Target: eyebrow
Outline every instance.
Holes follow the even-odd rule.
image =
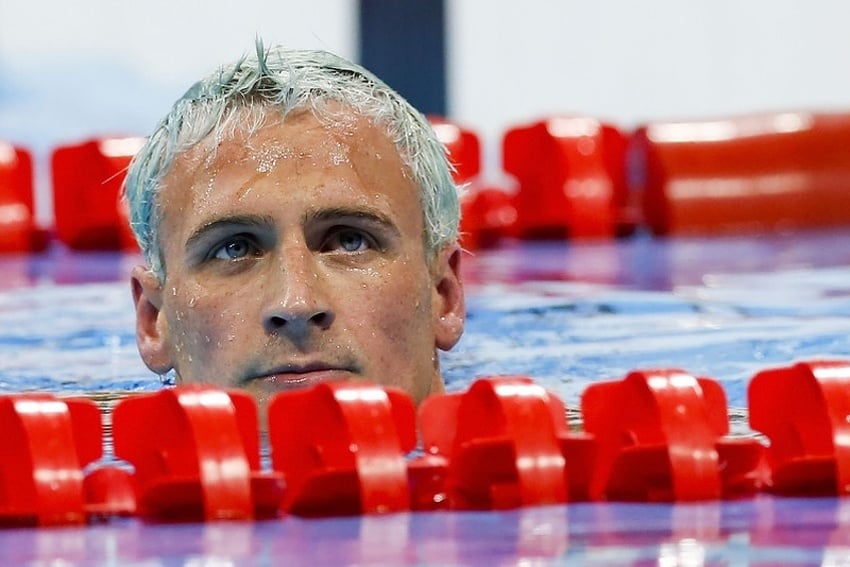
[[[322,209],[307,213],[304,223],[317,222],[336,222],[348,219],[356,219],[380,226],[396,235],[400,235],[400,231],[396,223],[387,216],[381,212],[370,208],[360,208],[334,207],[332,208]]]
[[[382,227],[400,237],[400,231],[398,227],[389,217],[378,211],[367,208],[334,207],[310,212],[305,215],[305,224],[311,222],[337,222],[347,219],[358,219]],[[184,248],[188,250],[193,248],[209,234],[222,230],[231,230],[235,228],[267,228],[273,226],[275,221],[272,217],[265,215],[234,215],[209,222],[194,230],[186,241]]]
[[[236,215],[219,219],[205,224],[193,231],[186,241],[185,245],[185,249],[189,250],[195,246],[198,242],[203,240],[209,234],[223,229],[231,230],[236,227],[241,228],[267,228],[273,226],[274,222],[271,216],[261,215]]]

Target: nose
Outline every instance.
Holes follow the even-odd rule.
[[[265,326],[267,331],[272,332],[287,332],[290,334],[299,334],[303,335],[308,333],[311,327],[322,329],[330,327],[331,316],[329,312],[325,310],[293,310],[281,309],[279,312],[268,315],[265,320]]]
[[[272,276],[275,280],[271,285],[272,292],[262,315],[262,323],[267,333],[284,334],[295,340],[302,340],[315,331],[329,328],[335,318],[324,288],[324,281],[308,260],[304,258],[304,254],[296,254],[294,258],[285,259],[281,269]]]

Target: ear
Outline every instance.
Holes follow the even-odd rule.
[[[172,368],[168,345],[168,335],[167,322],[164,315],[161,311],[162,299],[162,290],[161,285],[156,275],[144,266],[137,266],[132,269],[131,280],[132,294],[136,312],[136,337],[140,354],[145,364],[155,373],[164,374]]]
[[[433,268],[434,288],[434,299],[432,303],[436,347],[442,350],[449,350],[457,343],[461,336],[465,321],[465,302],[460,267],[462,249],[456,244],[451,244],[443,248],[434,260]]]

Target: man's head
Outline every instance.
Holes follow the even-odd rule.
[[[126,183],[131,222],[148,265],[133,271],[133,289],[137,312],[137,336],[142,357],[152,370],[163,373],[175,368],[179,380],[245,387],[265,397],[278,390],[329,379],[361,379],[405,388],[418,400],[442,388],[435,350],[452,348],[463,327],[463,293],[459,276],[458,199],[444,151],[425,119],[402,98],[366,70],[329,53],[258,48],[256,56],[239,60],[193,86],[173,107],[132,163]]]

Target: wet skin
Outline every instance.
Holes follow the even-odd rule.
[[[404,388],[418,401],[443,389],[435,349],[450,349],[460,337],[464,321],[463,289],[459,275],[460,250],[456,244],[447,245],[429,260],[424,245],[424,224],[418,190],[387,134],[364,119],[344,111],[336,125],[323,125],[307,111],[276,119],[249,136],[238,133],[215,146],[207,139],[178,157],[165,177],[160,199],[162,214],[159,237],[166,272],[163,284],[145,266],[136,266],[131,277],[137,316],[137,338],[141,356],[150,369],[161,374],[175,368],[179,383],[201,382],[250,390],[263,405],[272,393],[331,380],[362,380]]]

